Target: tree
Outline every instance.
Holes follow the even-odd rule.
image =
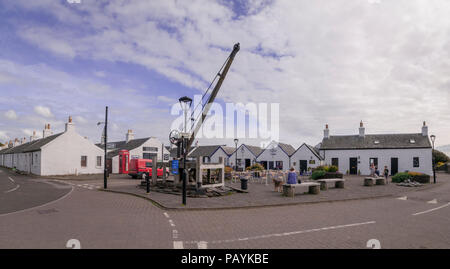
[[[4,145],[4,144],[0,142],[0,147],[3,147]]]
[[[435,163],[437,163],[441,162],[446,163],[450,161],[450,158],[444,153],[438,150],[433,150],[433,158],[435,159]]]

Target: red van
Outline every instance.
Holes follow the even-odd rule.
[[[145,173],[147,177],[152,177],[152,160],[150,159],[131,159],[129,165],[129,171],[128,175],[135,179],[138,178],[142,178],[143,174]],[[163,175],[163,169],[158,167],[157,172],[157,177],[162,177]],[[166,168],[166,179],[169,175],[169,168]]]

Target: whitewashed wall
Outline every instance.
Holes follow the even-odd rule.
[[[237,159],[241,159],[241,165],[238,167],[243,169],[245,165],[245,159],[249,159],[251,160],[251,164],[254,164],[255,162],[256,156],[244,145],[242,145],[237,148],[237,151],[233,152],[234,153],[230,155],[229,160],[229,164],[234,166],[236,161],[236,152],[237,154]]]
[[[212,163],[219,163],[219,159],[220,157],[223,158],[225,166],[226,164],[227,166],[227,162],[229,157],[226,153],[222,148],[218,148],[215,153],[211,156],[210,161]]]
[[[300,160],[306,160],[307,162],[307,168],[312,167],[310,168],[315,168],[321,164],[321,160],[304,144],[303,143],[291,157],[290,156],[291,162],[291,164],[293,167],[295,162],[295,168],[298,172],[300,169]],[[316,164],[310,164],[310,160],[314,160]]]
[[[257,162],[265,161],[269,162],[270,161],[274,161],[274,167],[276,161],[283,161],[283,170],[288,170],[290,167],[290,159],[288,155],[278,146],[278,144],[272,142],[269,145],[266,149],[264,149],[262,153],[257,157]],[[275,145],[275,152],[274,150],[275,155],[272,155],[271,149],[273,145],[274,147]]]
[[[378,158],[378,168],[382,173],[385,164],[391,172],[391,158],[398,158],[398,172],[411,171],[424,173],[432,176],[432,148],[428,149],[386,149],[354,150],[321,150],[321,156],[325,158],[325,164],[330,165],[332,158],[339,158],[339,171],[343,173],[350,169],[349,159],[354,157],[359,158],[358,168],[361,172],[362,175],[369,175],[370,171],[369,162],[370,158]],[[413,157],[419,157],[419,167],[413,167]]]
[[[73,129],[64,133],[41,148],[41,176],[52,175],[83,174],[92,174],[103,173],[104,157],[104,151],[85,138],[78,134]],[[87,167],[81,167],[81,156],[87,156]],[[101,156],[102,160],[101,166],[97,166],[97,156]]]

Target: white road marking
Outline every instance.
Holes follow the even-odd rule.
[[[170,225],[173,227],[175,227],[176,226],[172,220],[169,220]]]
[[[185,248],[183,246],[183,242],[181,241],[175,241],[173,242],[174,246],[174,249],[181,249]]]
[[[15,181],[10,177],[7,178],[12,182],[15,183]]]
[[[1,217],[14,214],[31,210],[46,206],[57,202],[63,199],[64,199],[70,195],[74,189],[73,186],[70,191],[67,194],[62,197],[58,199],[41,205],[30,208],[25,209],[13,212],[2,214],[0,214],[0,218]]]
[[[407,196],[405,196],[397,198],[399,200],[407,200]]]
[[[377,222],[373,221],[369,221],[367,222],[357,223],[342,225],[333,226],[313,229],[297,231],[290,232],[280,233],[269,234],[256,236],[241,238],[234,239],[220,240],[211,241],[210,243],[227,243],[239,241],[244,241],[260,239],[268,238],[273,237],[289,236],[291,235],[308,233],[315,232],[331,230],[334,230],[344,228],[360,226],[365,225],[374,224]],[[206,242],[204,241],[193,241],[189,242],[185,242],[188,243],[195,243]]]
[[[168,213],[165,212],[163,213],[166,218],[170,218],[169,217]]]
[[[207,243],[208,244],[206,241],[201,241],[197,243],[198,249],[207,249],[208,247]]]
[[[427,203],[432,204],[437,204],[437,199],[433,199],[433,200],[427,202]]]
[[[173,230],[172,232],[173,236],[173,239],[177,239],[178,237],[178,231],[177,230]]]
[[[10,190],[3,192],[6,193],[12,192],[16,190],[21,186],[19,185],[17,185],[16,187]]]
[[[446,204],[439,207],[424,211],[412,214],[414,216],[415,216],[431,212],[437,210],[441,209],[442,208],[446,207],[450,205],[450,202]]]

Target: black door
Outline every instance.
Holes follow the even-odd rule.
[[[299,160],[300,167],[300,171],[302,174],[307,171],[307,160]]]
[[[391,176],[392,176],[398,173],[398,158],[391,158]]]
[[[252,166],[251,165],[251,159],[245,159],[245,168]]]
[[[357,162],[357,158],[350,158],[350,168],[349,173],[353,175],[356,175],[358,172]]]
[[[274,162],[273,161],[269,161],[268,163],[269,167],[268,166],[269,170],[274,170],[275,166],[274,168]]]
[[[267,166],[267,161],[261,161],[261,165],[263,166],[266,171],[268,167]]]

